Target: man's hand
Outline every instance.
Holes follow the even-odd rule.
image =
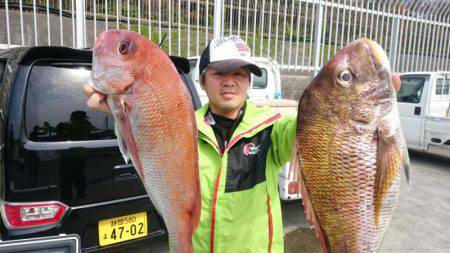
[[[83,90],[84,94],[88,97],[87,106],[91,109],[95,109],[111,114],[111,111],[105,99],[105,95],[95,91],[89,84],[84,84],[83,86]]]
[[[401,88],[401,80],[399,76],[396,72],[393,72],[392,75],[392,79],[394,87],[397,93]]]

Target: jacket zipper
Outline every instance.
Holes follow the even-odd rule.
[[[203,139],[211,144],[216,150],[221,157],[223,157],[223,153],[220,149],[217,143],[216,143],[207,136],[208,135],[202,134],[204,137]]]
[[[214,191],[212,207],[211,216],[211,221],[210,244],[210,253],[214,253],[214,240],[216,207],[218,191],[220,181],[220,177],[222,169],[222,162],[216,179]],[[222,157],[225,152],[244,135],[249,133],[263,125],[272,123],[273,122],[281,117],[281,113],[277,113],[277,114],[267,119],[248,130],[238,135],[231,141],[227,144],[225,144],[225,148],[223,154],[217,145],[208,138],[207,139],[215,146],[221,157]],[[270,245],[269,252],[271,251],[273,230],[272,227],[272,218],[270,208],[270,203],[268,211],[270,216],[269,219],[269,229]],[[270,195],[269,199],[270,201]]]
[[[222,168],[222,165],[221,165],[217,176],[214,190],[212,207],[211,212],[211,223],[210,242],[210,253],[213,253],[214,251],[214,234],[215,230],[216,206],[218,190],[220,181],[220,177]]]

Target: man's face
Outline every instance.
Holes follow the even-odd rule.
[[[227,117],[237,116],[239,110],[242,106],[246,98],[248,89],[250,84],[249,72],[246,67],[241,67],[228,72],[222,73],[212,68],[207,69],[202,79],[201,86],[208,96],[211,110],[214,113]]]

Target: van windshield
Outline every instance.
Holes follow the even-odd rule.
[[[117,138],[114,134],[114,120],[112,116],[105,113],[87,108],[86,103],[86,98],[82,91],[82,85],[89,80],[91,66],[87,64],[65,63],[55,63],[43,61],[36,64],[32,67],[28,81],[27,92],[25,121],[27,136],[30,140],[38,142],[73,141],[110,139]]]
[[[267,69],[263,68],[260,68],[262,72],[262,76],[260,77],[259,77],[255,75],[253,77],[253,89],[265,89],[267,86]]]
[[[401,77],[401,88],[399,92],[397,94],[397,102],[414,103],[418,103],[420,102],[423,91],[424,84],[425,80],[425,77],[411,76],[405,76]]]

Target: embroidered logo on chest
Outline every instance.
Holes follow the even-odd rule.
[[[259,152],[260,148],[260,145],[256,145],[252,143],[249,143],[244,146],[243,152],[245,156],[255,155]]]

